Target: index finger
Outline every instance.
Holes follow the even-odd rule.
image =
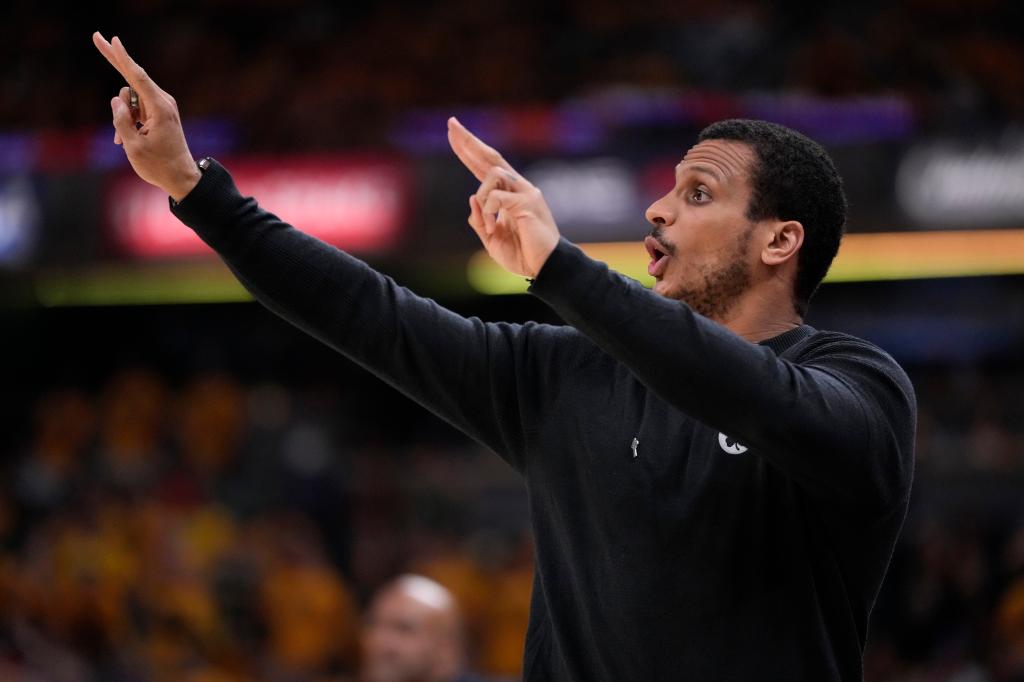
[[[154,82],[149,78],[144,69],[135,62],[128,54],[119,38],[115,36],[112,43],[108,42],[97,30],[93,35],[93,41],[98,50],[132,87],[143,96],[155,97],[161,92]]]
[[[490,169],[496,166],[512,171],[511,165],[494,149],[483,142],[461,124],[454,116],[448,120],[448,135],[450,144],[456,155],[477,179],[483,181]]]

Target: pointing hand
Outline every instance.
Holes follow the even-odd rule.
[[[175,100],[152,81],[143,69],[129,56],[119,38],[115,36],[110,43],[98,32],[94,32],[93,41],[98,50],[123,77],[138,96],[138,110],[134,113],[130,106],[130,90],[125,86],[111,102],[115,132],[114,143],[122,145],[132,167],[141,179],[162,189],[176,201],[180,201],[199,182],[200,172],[188,149]]]
[[[453,117],[448,122],[448,136],[451,147],[457,156],[481,183],[479,190],[471,197],[469,222],[491,257],[503,267],[511,272],[528,277],[535,277],[559,242],[559,232],[540,190],[516,172],[498,152],[481,141]]]

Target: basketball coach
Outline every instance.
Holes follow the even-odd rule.
[[[561,237],[540,191],[453,118],[447,130],[454,153],[481,183],[469,202],[469,224],[498,264],[532,281],[528,290],[559,314],[566,326],[488,323],[461,317],[399,286],[360,261],[304,234],[237,192],[228,170],[209,158],[196,162],[187,147],[175,102],[129,56],[117,37],[110,44],[96,33],[95,45],[130,84],[111,100],[115,135],[137,175],[168,193],[171,211],[215,250],[260,303],[364,367],[503,457],[525,480],[536,547],[535,581],[523,662],[525,680],[639,682],[664,680],[813,682],[860,679],[869,618],[906,513],[913,471],[915,395],[906,374],[888,354],[864,340],[804,325],[806,307],[839,248],[847,210],[841,180],[822,147],[794,131],[765,122],[732,120],[708,126],[676,167],[675,184],[646,214],[653,291],[615,273]]]

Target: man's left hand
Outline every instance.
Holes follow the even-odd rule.
[[[448,138],[454,153],[482,184],[479,189],[470,199],[470,214],[468,222],[477,234],[490,256],[508,271],[531,278],[536,276],[559,242],[559,232],[540,190],[516,172],[499,153],[476,137],[454,118],[448,120]]]

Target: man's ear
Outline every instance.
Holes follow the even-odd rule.
[[[804,229],[801,223],[797,221],[781,221],[770,223],[767,230],[763,247],[761,257],[763,263],[770,266],[780,265],[795,258],[804,241]]]

